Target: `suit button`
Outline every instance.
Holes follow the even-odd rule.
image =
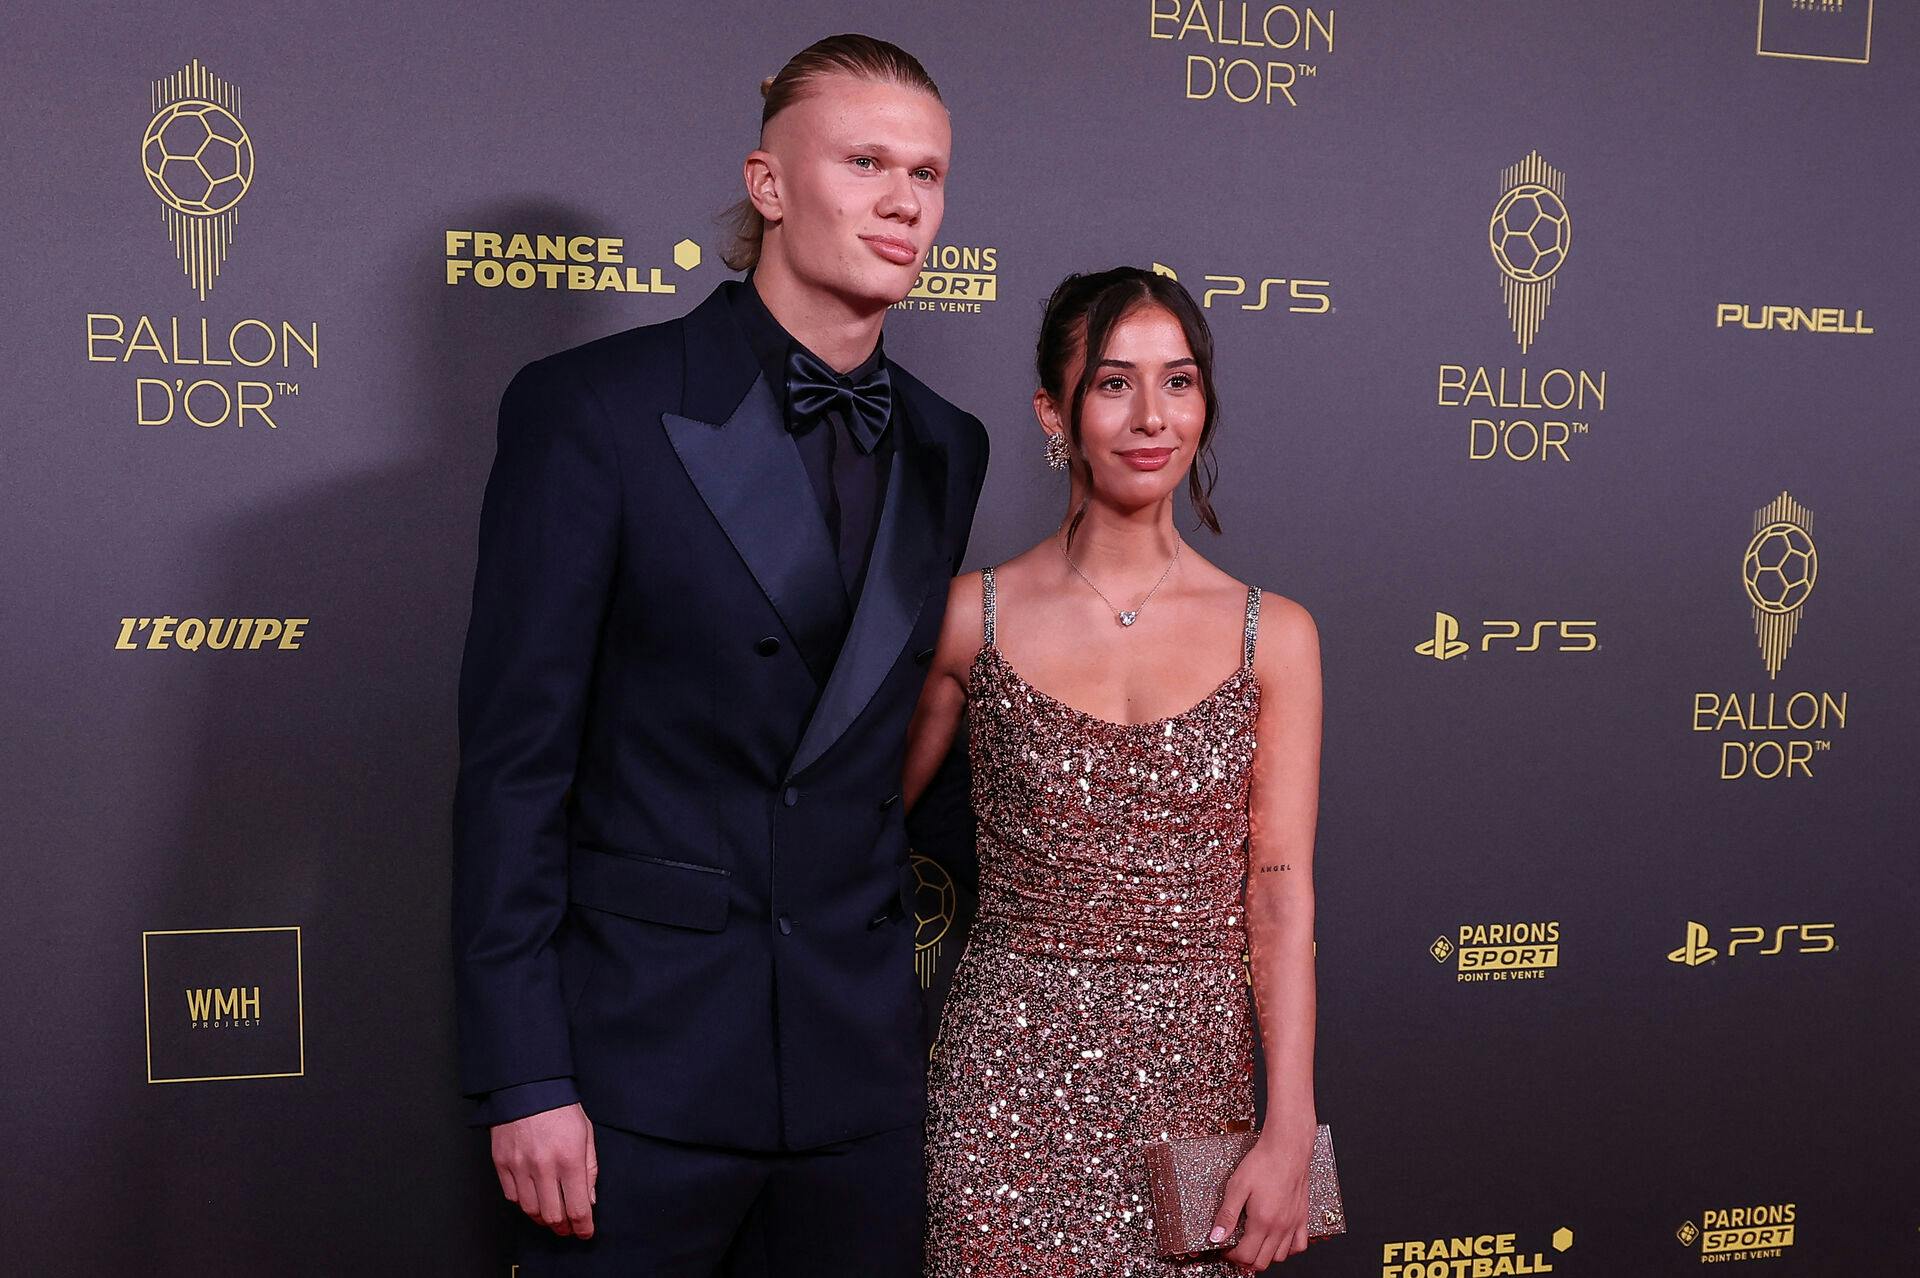
[[[935,652],[934,648],[930,647],[920,651],[915,654],[914,659],[917,665],[925,666],[929,664]]]
[[[772,635],[760,639],[755,645],[755,651],[763,657],[775,655],[780,649],[781,645],[780,640]]]
[[[795,787],[789,786],[784,792],[783,797],[783,801],[786,806],[791,807],[795,806],[798,802],[800,797],[800,791]]]
[[[779,930],[783,935],[790,935],[792,931],[792,922],[788,915],[783,914],[779,916],[777,921]]]
[[[880,810],[884,811],[888,809],[900,799],[901,795],[897,793],[882,800],[878,805]]]

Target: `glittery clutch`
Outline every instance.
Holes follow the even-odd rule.
[[[1232,1124],[1239,1129],[1216,1135],[1150,1142],[1145,1148],[1157,1247],[1162,1256],[1175,1257],[1234,1246],[1242,1233],[1238,1226],[1226,1241],[1213,1245],[1208,1240],[1230,1176],[1260,1135],[1243,1124]],[[1328,1125],[1318,1125],[1309,1164],[1307,1233],[1311,1240],[1344,1233],[1346,1224]]]

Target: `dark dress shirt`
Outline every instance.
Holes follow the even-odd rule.
[[[871,453],[861,453],[839,413],[793,436],[837,551],[850,607],[858,600],[877,529],[897,435],[899,406],[896,394],[888,427]],[[732,310],[767,378],[789,430],[802,425],[791,416],[786,382],[788,353],[799,344],[767,309],[750,276],[728,291]],[[847,384],[860,381],[885,364],[883,342],[876,342],[875,349],[860,365],[840,376]]]

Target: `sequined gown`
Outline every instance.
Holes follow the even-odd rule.
[[[967,704],[980,875],[979,910],[944,1007],[930,1074],[928,1274],[933,1278],[1101,1278],[1234,1273],[1217,1252],[1176,1264],[1157,1258],[1141,1146],[1148,1139],[1219,1132],[1228,1120],[1252,1119],[1252,1024],[1244,962],[1243,884],[1248,792],[1260,691],[1251,666],[1261,592],[1249,589],[1241,667],[1182,714],[1129,726],[1087,715],[1029,686],[996,646],[993,574],[984,575],[985,641],[969,673]]]

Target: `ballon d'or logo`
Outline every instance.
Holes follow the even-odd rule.
[[[1775,500],[1754,513],[1754,532],[1742,560],[1742,582],[1753,609],[1756,637],[1770,678],[1775,678],[1793,642],[1803,606],[1810,595],[1817,577],[1818,554],[1810,533],[1812,513],[1783,491]]]
[[[941,951],[941,942],[955,924],[957,909],[957,894],[954,882],[944,867],[930,858],[915,853],[910,860],[915,879],[914,918],[916,927],[915,942],[915,967],[923,988],[931,988]]]
[[[1536,152],[1503,171],[1502,193],[1488,225],[1490,251],[1502,273],[1502,286],[1510,319],[1522,353],[1528,350],[1537,333],[1551,298],[1554,277],[1564,263],[1570,246],[1570,220],[1564,201],[1564,174],[1544,162]]]
[[[239,117],[238,92],[195,60],[176,73],[152,85],[152,117],[141,142],[141,163],[149,186],[161,200],[168,231],[189,282],[204,302],[226,257],[233,235],[235,208],[251,187],[254,173],[254,145]]]

